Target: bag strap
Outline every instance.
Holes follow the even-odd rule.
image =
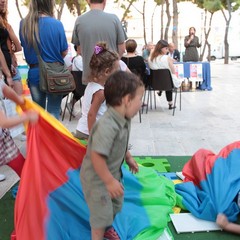
[[[33,42],[33,47],[36,53],[38,58],[42,58],[40,52],[36,41]]]

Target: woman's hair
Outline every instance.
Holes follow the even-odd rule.
[[[36,40],[40,43],[38,24],[40,15],[42,14],[54,17],[54,12],[55,0],[31,0],[29,4],[29,11],[22,24],[22,34],[30,46],[33,46],[33,44]]]
[[[137,47],[137,42],[133,39],[128,39],[125,44],[126,50],[127,52],[134,53]]]
[[[168,42],[164,40],[159,40],[156,45],[150,57],[150,60],[153,61],[153,59],[154,59],[159,55],[162,53],[162,48],[168,47]]]
[[[8,7],[8,1],[6,1],[5,6],[5,8],[3,9],[1,9],[0,14],[0,27],[8,28],[9,24],[8,23],[7,17],[8,13],[7,5]]]
[[[106,43],[107,42],[98,42],[94,48],[94,52],[90,61],[91,77],[98,79],[98,78],[107,68],[112,69],[116,61],[119,60],[119,56],[116,52],[108,50]]]
[[[124,71],[117,71],[110,75],[105,84],[104,91],[105,98],[106,100],[106,104],[110,105],[111,106],[120,106],[122,103],[122,98],[129,94],[132,100],[135,97],[137,89],[140,87],[144,87],[143,83],[140,79],[136,74]]]
[[[195,27],[190,27],[189,30],[189,34],[192,28],[193,29],[195,33],[196,31]]]

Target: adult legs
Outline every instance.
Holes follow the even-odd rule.
[[[60,110],[62,98],[62,95],[54,94],[46,94],[45,92],[41,91],[39,85],[34,85],[29,82],[30,83],[28,83],[32,99],[35,102],[43,108],[45,109],[57,119],[59,119],[60,114]],[[46,98],[47,100],[47,109],[46,106]]]
[[[32,99],[32,100],[42,107],[44,110],[46,106],[46,93],[42,92],[40,89],[39,85],[35,85],[30,83],[29,81],[28,84],[30,91]]]
[[[60,115],[61,106],[62,96],[63,95],[53,94],[47,94],[47,111],[51,114],[57,119],[59,119]]]
[[[166,98],[168,102],[169,106],[169,109],[172,109],[176,107],[174,105],[173,107],[172,95],[172,91],[168,91],[164,92],[166,93]]]

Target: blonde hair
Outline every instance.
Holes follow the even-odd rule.
[[[7,5],[8,7],[8,1],[6,1],[6,7],[0,11],[0,26],[6,28],[7,30],[9,26],[7,18],[8,12]]]
[[[39,18],[42,14],[54,17],[54,12],[55,0],[31,0],[29,6],[29,11],[22,24],[22,32],[23,38],[27,41],[30,46],[33,46],[34,42],[40,42],[39,35],[39,30],[38,26]]]

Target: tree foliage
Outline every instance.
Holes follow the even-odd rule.
[[[62,15],[63,9],[65,5],[65,3],[71,14],[76,15],[81,15],[82,13],[86,11],[87,3],[87,1],[85,0],[55,0],[56,6],[57,19],[59,19],[60,20]],[[30,0],[22,0],[22,5],[28,7],[30,2]],[[19,4],[19,0],[16,0],[16,6],[20,5]],[[21,12],[19,10],[19,14],[22,19],[21,14]]]

